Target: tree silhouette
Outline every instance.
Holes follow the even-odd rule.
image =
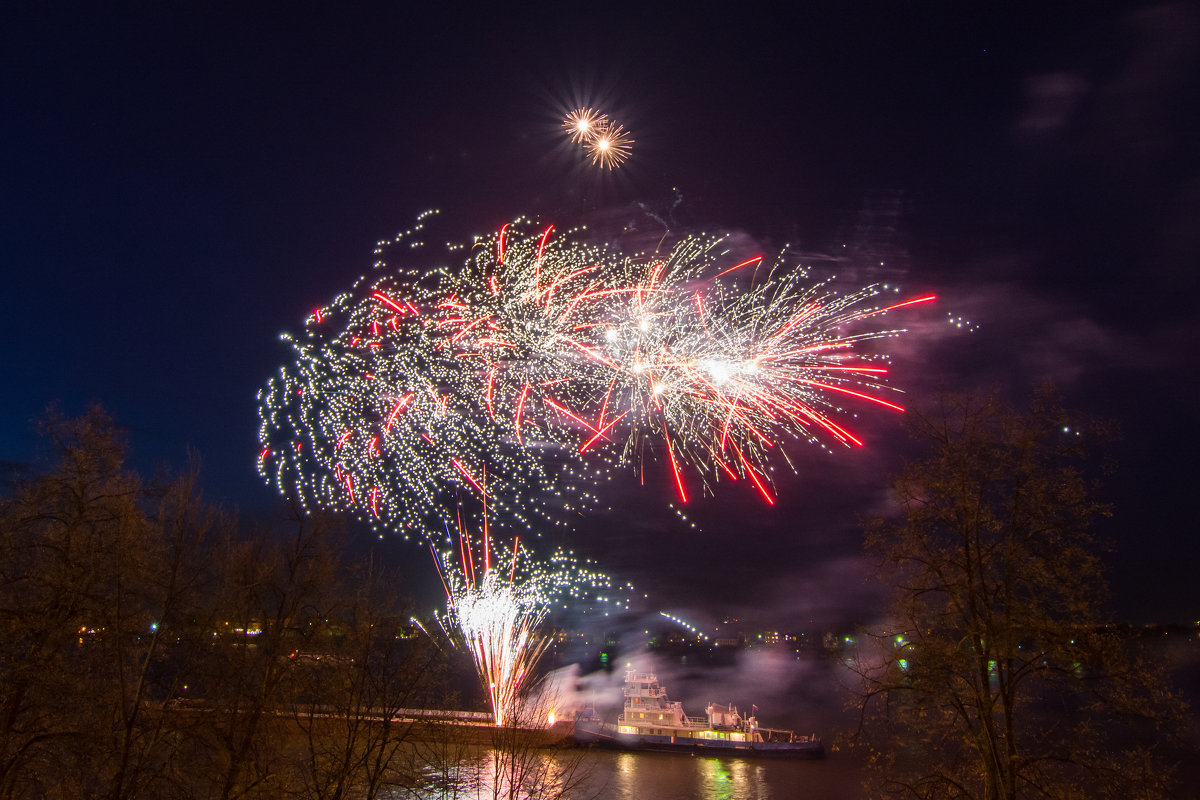
[[[910,429],[929,452],[897,476],[892,485],[903,514],[895,521],[876,520],[868,526],[867,545],[895,586],[891,625],[875,634],[878,651],[861,654],[856,664],[861,725],[857,742],[870,751],[875,785],[886,796],[921,798],[1153,798],[1167,795],[1168,775],[1155,760],[1154,741],[1182,720],[1183,704],[1166,691],[1156,671],[1104,617],[1105,578],[1092,527],[1112,510],[1094,494],[1095,447],[1104,440],[1104,428],[1072,420],[1049,387],[1036,393],[1029,411],[1018,411],[994,397],[945,397],[932,412],[911,414]]]

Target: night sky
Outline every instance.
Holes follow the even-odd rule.
[[[941,388],[999,387],[1019,398],[1052,377],[1071,406],[1120,421],[1119,470],[1104,490],[1117,512],[1101,532],[1118,550],[1111,560],[1115,611],[1130,622],[1200,620],[1194,574],[1200,556],[1194,507],[1197,474],[1196,277],[1199,250],[1200,5],[1185,3],[1057,6],[955,3],[797,3],[786,13],[750,4],[677,4],[673,14],[619,4],[457,13],[437,4],[205,3],[60,4],[8,3],[0,18],[0,251],[3,260],[0,461],[22,463],[34,458],[32,422],[52,400],[75,414],[97,399],[130,431],[135,467],[182,466],[191,447],[203,456],[206,497],[249,515],[269,513],[279,500],[255,475],[257,390],[289,354],[277,337],[370,269],[374,243],[410,226],[420,211],[438,207],[441,227],[465,241],[524,213],[564,227],[582,223],[629,226],[644,232],[731,231],[772,253],[788,243],[814,273],[898,282],[907,294],[937,292],[938,304],[906,319],[912,332],[895,351],[892,380],[916,402]],[[640,488],[633,473],[601,489],[613,509],[582,521],[574,544],[650,594],[651,606],[688,614],[761,613],[781,622],[866,620],[879,612],[861,551],[860,518],[887,509],[886,476],[900,465],[908,445],[896,414],[864,412],[865,450],[798,452],[798,475],[780,480],[781,504],[771,509],[737,491],[690,504],[691,529],[665,508],[669,493]],[[593,105],[625,124],[636,141],[626,166],[607,174],[582,161],[559,133],[563,112]],[[420,548],[397,540],[388,551],[432,572]]]

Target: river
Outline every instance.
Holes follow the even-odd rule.
[[[727,758],[660,753],[589,752],[585,767],[592,769],[591,787],[599,791],[597,795],[614,800],[642,800],[649,797],[658,800],[778,800],[782,799],[847,800],[861,796],[860,770],[857,765],[846,759],[830,758],[823,761]]]
[[[835,753],[823,760],[754,759],[645,752],[638,753],[601,750],[564,750],[516,756],[516,770],[505,769],[504,754],[482,747],[468,755],[448,775],[432,776],[427,785],[411,791],[396,791],[389,800],[472,800],[476,798],[553,798],[625,800],[845,800],[861,797],[861,766],[848,757]],[[513,781],[506,777],[514,771],[527,776],[522,789],[513,789]]]

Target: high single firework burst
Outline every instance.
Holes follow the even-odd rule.
[[[579,108],[572,111],[565,116],[562,123],[564,131],[569,137],[572,143],[579,144],[584,144],[600,130],[607,125],[608,117],[591,108]]]
[[[571,553],[559,549],[547,561],[540,561],[514,537],[511,545],[495,549],[486,532],[477,542],[461,532],[453,549],[439,553],[431,547],[447,596],[446,614],[437,614],[437,621],[450,640],[468,649],[488,697],[496,727],[512,719],[522,693],[532,685],[535,667],[552,640],[542,628],[554,605],[572,602],[599,603],[621,608],[625,603],[613,596],[614,587],[610,578],[577,561]]]
[[[622,164],[628,157],[631,151],[634,140],[626,130],[619,124],[609,124],[600,129],[587,143],[587,151],[591,158],[593,164],[610,170]]]

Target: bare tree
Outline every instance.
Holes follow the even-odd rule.
[[[440,686],[441,658],[426,636],[415,636],[407,604],[400,595],[396,575],[382,570],[371,557],[350,566],[338,602],[325,613],[332,622],[304,659],[304,668],[292,683],[292,713],[304,739],[301,775],[305,796],[325,800],[341,800],[352,797],[372,800],[397,784],[412,785],[411,761],[397,757],[400,750],[427,722],[412,715],[412,709],[424,706]]]
[[[124,469],[125,448],[122,435],[100,407],[92,407],[82,419],[66,419],[51,408],[39,429],[51,449],[48,471],[18,486],[13,496],[0,501],[0,626],[3,638],[0,664],[0,796],[53,795],[64,777],[89,771],[94,761],[96,728],[107,723],[88,690],[99,663],[96,657],[97,641],[107,635],[109,602],[118,576],[113,572],[114,561],[144,538],[146,520],[138,508],[142,488],[136,476]]]
[[[340,564],[341,530],[329,517],[297,515],[291,523],[292,533],[283,541],[271,530],[246,538],[229,538],[221,544],[213,561],[224,586],[211,598],[201,625],[211,632],[211,648],[195,684],[196,704],[206,712],[208,724],[198,727],[190,756],[214,783],[211,796],[226,799],[279,795],[289,768],[290,755],[285,743],[292,726],[285,713],[289,680],[302,663],[308,645],[320,629]]]
[[[222,515],[203,504],[195,487],[196,469],[163,490],[148,488],[124,464],[126,448],[123,435],[103,410],[93,406],[84,417],[68,420],[52,409],[39,426],[51,453],[45,472],[19,484],[13,496],[0,502],[0,622],[5,634],[0,645],[0,754],[0,797],[45,796],[129,798],[164,795],[174,743],[164,724],[178,648],[201,588],[206,543]]]
[[[905,469],[893,483],[903,514],[897,521],[875,521],[868,529],[868,549],[880,557],[886,579],[896,584],[892,627],[877,633],[879,653],[859,661],[861,726],[858,742],[871,752],[876,786],[885,796],[917,798],[1150,798],[1167,796],[1166,771],[1154,759],[1154,739],[1180,720],[1182,703],[1163,689],[1158,673],[1106,624],[1103,566],[1090,528],[1111,509],[1096,499],[1092,481],[1099,430],[1070,419],[1049,388],[1038,392],[1029,411],[1020,412],[991,397],[947,397],[932,413],[910,415],[913,434],[928,447],[928,456]]]
[[[548,717],[560,703],[552,687],[543,681],[534,684],[521,694],[517,706],[505,715],[506,724],[494,729],[490,751],[486,762],[489,775],[486,785],[493,800],[507,799],[552,800],[598,796],[599,792],[585,750],[561,747]]]
[[[549,713],[558,705],[558,699],[544,682],[533,682],[504,714],[504,724],[496,726],[484,717],[474,723],[440,724],[421,734],[413,752],[418,756],[424,780],[406,787],[409,797],[420,798],[433,793],[442,798],[488,798],[492,800],[563,800],[601,796],[604,787],[595,774],[588,751],[567,745],[567,727],[548,726]]]
[[[170,710],[203,654],[196,645],[194,621],[214,587],[209,563],[215,538],[232,530],[233,521],[217,509],[204,503],[198,487],[198,462],[194,461],[189,473],[173,481],[163,492],[143,540],[114,552],[113,571],[116,576],[105,617],[105,635],[98,640],[106,668],[92,694],[108,699],[112,720],[98,773],[108,775],[109,798],[165,797],[180,785],[174,773],[178,770]]]
[[[41,426],[52,456],[39,474],[20,480],[0,503],[0,798],[74,798],[206,800],[275,797],[369,799],[411,791],[418,797],[442,775],[457,792],[462,763],[479,764],[480,747],[491,744],[492,773],[529,796],[561,796],[565,773],[513,732],[471,729],[443,723],[413,708],[445,706],[445,656],[425,636],[414,637],[398,580],[369,559],[349,560],[344,532],[334,518],[294,513],[284,533],[277,526],[244,532],[235,519],[202,501],[195,466],[179,479],[147,485],[125,466],[125,440],[108,415],[96,407],[77,420],[50,413]]]

